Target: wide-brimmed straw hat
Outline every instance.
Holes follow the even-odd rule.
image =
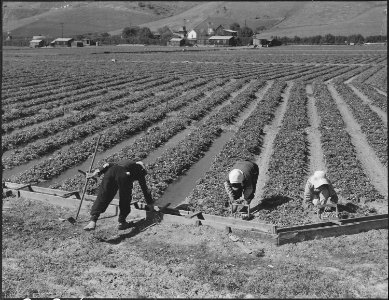
[[[328,178],[327,180],[325,171],[315,171],[315,172],[312,177],[311,181],[315,189],[321,186],[329,183]]]

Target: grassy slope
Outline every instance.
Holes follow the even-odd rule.
[[[118,233],[116,229],[116,218],[100,219],[96,232],[86,233],[81,229],[88,217],[82,212],[78,224],[74,226],[67,222],[59,223],[58,218],[74,215],[74,211],[21,199],[7,198],[4,204],[10,208],[3,212],[2,237],[2,297],[165,297],[215,298],[219,297],[324,298],[388,298],[388,259],[387,230],[374,230],[361,234],[305,242],[275,247],[250,238],[244,238],[245,245],[254,251],[254,255],[246,254],[223,233],[205,226],[196,227],[163,223],[140,232],[133,228]],[[143,222],[142,228],[148,224]]]
[[[250,2],[238,1],[229,2],[225,1],[190,2],[182,1],[175,2],[143,1],[143,3],[154,5],[153,9],[146,7],[140,8],[137,1],[126,2],[117,1],[113,2],[72,2],[73,7],[80,7],[76,9],[69,8],[65,9],[47,10],[53,6],[58,7],[64,2],[52,2],[51,5],[40,2],[30,3],[7,2],[9,7],[4,11],[4,31],[11,30],[13,35],[45,33],[49,28],[54,36],[60,32],[60,22],[64,22],[67,34],[93,32],[108,32],[112,34],[119,34],[125,26],[132,25],[148,26],[153,31],[166,25],[174,29],[185,24],[189,30],[209,17],[223,17],[239,23],[243,26],[245,22],[249,26],[254,29],[260,25],[267,24],[277,25],[266,32],[272,35],[283,36],[307,36],[330,33],[334,35],[360,33],[364,35],[379,35],[382,27],[386,35],[386,16],[383,10],[387,6],[385,1],[334,2],[312,1],[287,2],[255,1]],[[27,7],[34,16],[26,18],[28,12]],[[38,14],[39,8],[44,13]]]

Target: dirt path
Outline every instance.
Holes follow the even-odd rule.
[[[387,113],[378,107],[374,105],[370,99],[364,94],[359,90],[351,84],[348,84],[348,85],[359,98],[364,102],[369,105],[370,109],[376,113],[381,119],[387,128]]]
[[[273,152],[273,144],[280,127],[281,127],[283,118],[286,112],[288,101],[290,95],[290,91],[293,85],[293,82],[289,82],[287,87],[282,95],[283,101],[277,109],[275,113],[275,117],[273,121],[269,126],[265,126],[264,131],[265,135],[264,139],[261,153],[256,161],[258,165],[259,169],[259,174],[256,189],[255,197],[251,203],[251,207],[255,210],[257,205],[259,204],[262,198],[263,193],[263,189],[268,179],[267,172],[269,164],[270,159]]]
[[[317,170],[326,170],[326,165],[324,159],[324,154],[321,147],[321,135],[319,130],[320,118],[317,112],[315,104],[316,99],[313,97],[313,93],[312,84],[307,84],[306,88],[308,100],[308,111],[310,126],[306,131],[308,135],[309,148],[310,156],[310,174]]]
[[[380,194],[387,198],[388,196],[388,179],[387,168],[384,167],[379,160],[376,154],[369,144],[365,136],[362,132],[360,126],[356,121],[347,106],[347,105],[337,92],[331,83],[327,85],[330,92],[338,107],[346,126],[346,131],[350,134],[353,145],[354,143],[358,158],[361,162],[366,174],[371,180],[371,182]]]

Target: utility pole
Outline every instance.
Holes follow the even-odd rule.
[[[62,39],[63,37],[63,24],[65,23],[60,23],[61,25],[61,27],[62,31],[61,29],[62,35]]]

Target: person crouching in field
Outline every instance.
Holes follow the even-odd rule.
[[[306,183],[304,193],[304,208],[307,209],[312,203],[314,206],[321,205],[330,204],[334,204],[338,203],[338,198],[337,194],[334,189],[332,184],[328,178],[326,177],[326,173],[323,171],[315,171],[313,175],[309,177]],[[330,208],[326,208],[326,210],[330,210]]]
[[[228,179],[224,183],[225,189],[228,195],[230,202],[229,204],[235,203],[239,203],[250,204],[255,194],[259,171],[258,165],[250,161],[247,160],[243,161],[239,161],[234,164],[231,171],[229,172]],[[235,213],[237,206],[234,207]]]
[[[132,190],[134,180],[138,181],[144,195],[147,204],[150,209],[153,210],[153,200],[147,186],[145,178],[147,172],[143,163],[129,160],[123,160],[116,163],[105,163],[102,168],[96,170],[92,173],[87,173],[87,178],[97,177],[104,174],[104,177],[99,188],[97,197],[91,209],[90,215],[91,215],[89,224],[83,229],[87,231],[94,230],[96,226],[96,223],[101,213],[105,212],[108,206],[113,199],[119,189],[119,207],[120,211],[118,219],[119,224],[118,229],[122,230],[130,227],[130,224],[126,222],[126,218],[129,214],[131,210]]]

